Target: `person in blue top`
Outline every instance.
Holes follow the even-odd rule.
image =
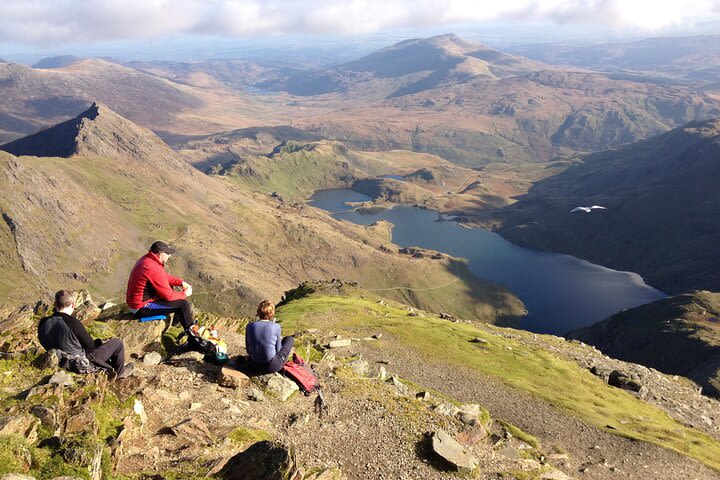
[[[275,305],[270,300],[262,300],[257,309],[257,319],[249,324],[246,329],[246,347],[253,370],[260,374],[264,374],[278,372],[286,362],[296,339],[292,336],[281,337],[281,326],[275,322]]]

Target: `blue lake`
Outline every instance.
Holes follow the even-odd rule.
[[[567,255],[539,252],[514,245],[495,233],[484,229],[468,229],[450,221],[438,222],[438,212],[403,206],[368,214],[352,211],[345,203],[371,200],[366,196],[347,189],[319,190],[312,198],[310,204],[328,211],[336,218],[367,225],[383,219],[394,224],[392,242],[401,246],[415,246],[437,250],[456,257],[466,258],[471,272],[482,279],[505,286],[519,297],[525,304],[529,314],[521,321],[521,328],[535,332],[561,335],[572,329],[592,324],[624,309],[667,297],[664,293],[645,284],[640,276],[634,273],[613,270]]]

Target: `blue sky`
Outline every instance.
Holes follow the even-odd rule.
[[[451,0],[122,0],[1,0],[0,5],[0,58],[18,59],[65,53],[89,56],[107,55],[125,59],[212,57],[237,56],[237,52],[257,52],[327,48],[342,56],[343,48],[351,55],[374,49],[404,38],[451,32],[497,46],[547,41],[594,42],[666,35],[720,34],[720,0],[505,0],[501,1]]]

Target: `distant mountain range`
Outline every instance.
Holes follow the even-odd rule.
[[[46,57],[32,65],[32,68],[39,69],[51,69],[60,68],[64,67],[69,66],[83,59],[72,55],[60,55],[62,56]]]
[[[692,81],[717,84],[720,79],[720,35],[708,35],[704,36],[652,38],[633,42],[604,44],[584,46],[569,46],[558,44],[539,44],[511,47],[511,51],[540,61],[556,65],[578,66],[597,70],[601,70],[654,73],[656,77],[684,78]]]
[[[586,156],[581,164],[570,168],[561,174],[538,181],[522,199],[500,212],[502,235],[515,242],[536,248],[572,254],[612,268],[637,272],[650,284],[671,293],[681,293],[691,289],[720,290],[720,203],[717,196],[720,189],[720,119],[693,123],[652,138],[620,148]],[[590,213],[571,212],[576,206],[602,205],[608,210],[595,210]]]

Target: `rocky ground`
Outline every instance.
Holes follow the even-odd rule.
[[[223,367],[206,362],[200,354],[172,345],[178,329],[157,321],[145,325],[123,317],[121,306],[100,312],[87,297],[78,312],[95,336],[122,336],[136,365],[133,377],[110,383],[104,374],[71,375],[46,362],[33,337],[34,323],[45,307],[4,310],[0,388],[0,472],[3,480],[76,478],[93,479],[293,478],[321,480],[360,478],[432,479],[437,478],[529,479],[604,478],[717,478],[717,474],[693,460],[652,444],[627,439],[589,425],[530,394],[507,386],[502,380],[426,360],[369,326],[361,337],[340,336],[327,329],[305,329],[297,335],[296,351],[314,363],[328,408],[318,408],[316,393],[305,397],[292,382],[278,375],[247,378],[237,357]],[[483,325],[479,330],[550,351],[604,377],[617,370],[626,373],[628,388],[640,387],[635,394],[717,439],[720,413],[717,400],[704,398],[690,382],[605,357],[591,347],[563,339]],[[244,320],[202,315],[200,321],[217,324],[232,353],[244,353]],[[448,315],[447,322],[462,322]],[[483,348],[482,338],[477,339],[477,348]]]

